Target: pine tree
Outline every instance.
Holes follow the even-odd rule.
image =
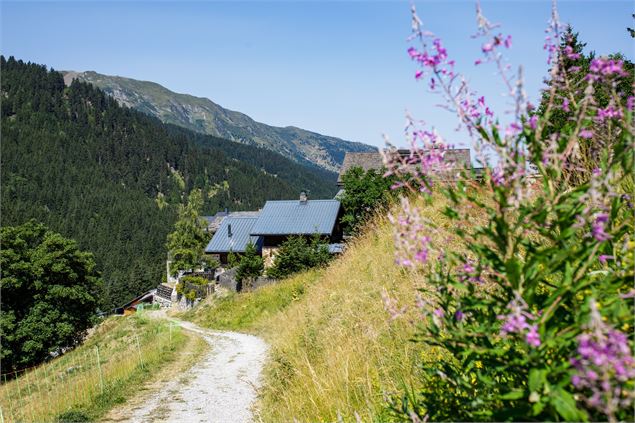
[[[168,252],[168,256],[171,261],[170,268],[171,275],[177,275],[179,271],[188,270],[192,270],[200,266],[202,262],[203,249],[207,240],[205,232],[205,221],[200,217],[200,213],[203,203],[201,189],[196,189],[190,192],[186,204],[179,205],[178,218],[174,226],[174,231],[168,235],[168,240],[167,244]]]

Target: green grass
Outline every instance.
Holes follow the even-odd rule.
[[[180,315],[183,319],[190,320],[200,325],[216,329],[240,331],[255,333],[260,333],[264,329],[263,324],[278,313],[301,299],[308,287],[317,282],[325,271],[321,269],[309,271],[278,284],[265,286],[252,292],[236,294],[230,293],[224,297],[206,301],[196,308]]]
[[[150,319],[140,315],[128,317],[111,317],[97,327],[94,334],[79,347],[47,363],[20,374],[17,379],[7,381],[0,386],[0,402],[5,421],[45,422],[54,421],[88,421],[97,420],[116,405],[122,403],[136,392],[144,381],[151,379],[159,367],[177,359],[187,340],[187,336],[178,326],[171,329],[165,319]]]

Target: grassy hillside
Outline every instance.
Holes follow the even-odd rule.
[[[104,75],[92,71],[82,72],[67,71],[63,74],[68,85],[74,79],[90,83],[100,88],[117,100],[121,104],[133,108],[157,118],[164,122],[174,124],[198,132],[271,150],[290,158],[306,166],[315,167],[333,172],[338,170],[346,151],[376,151],[375,147],[324,135],[294,127],[276,127],[257,122],[242,113],[226,109],[208,99],[185,94],[176,93],[156,83],[115,76]]]
[[[166,319],[153,319],[138,315],[131,317],[111,317],[95,328],[94,333],[79,347],[48,363],[18,373],[17,380],[14,374],[3,375],[3,383],[0,387],[0,404],[5,421],[45,422],[56,421],[61,417],[65,421],[78,421],[97,420],[113,407],[123,402],[143,387],[143,383],[160,376],[162,369],[183,365],[177,358],[189,353],[193,358],[205,350],[207,344],[199,338],[188,334],[175,325],[171,328]]]
[[[272,346],[259,411],[265,421],[336,421],[340,415],[346,420],[354,420],[356,412],[364,421],[389,419],[389,414],[384,395],[394,392],[403,384],[412,385],[418,370],[413,365],[416,354],[423,354],[430,359],[436,359],[436,354],[410,342],[419,314],[414,306],[416,288],[422,288],[422,276],[395,267],[392,230],[386,218],[378,218],[349,248],[345,254],[325,269],[303,273],[275,285],[266,287],[251,293],[230,296],[204,305],[187,316],[201,325],[247,331],[263,335]],[[409,309],[404,317],[391,321],[382,301],[383,291]],[[442,226],[446,220],[439,212],[445,204],[440,200],[425,210],[428,216]],[[461,245],[446,244],[448,248],[461,249]]]

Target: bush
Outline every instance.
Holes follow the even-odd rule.
[[[59,423],[72,423],[89,422],[94,421],[88,414],[81,410],[70,410],[65,412],[64,412],[59,415],[56,420]]]
[[[485,168],[483,189],[476,187],[467,171],[453,183],[440,184],[433,175],[447,169],[442,157],[447,146],[435,132],[410,125],[413,147],[422,161],[405,166],[393,148],[384,155],[388,169],[406,185],[415,180],[428,204],[441,194],[451,203],[444,213],[452,222],[453,239],[467,246],[468,254],[446,250],[445,245],[432,243],[440,229],[408,198],[402,197],[402,213],[393,217],[398,263],[419,275],[427,275],[429,302],[416,301],[424,313],[417,340],[448,354],[446,360],[421,362],[425,389],[393,399],[394,410],[401,418],[466,421],[485,420],[503,421],[534,420],[566,421],[633,420],[635,377],[632,330],[635,312],[633,285],[634,214],[630,195],[619,188],[633,185],[633,94],[618,90],[620,80],[628,75],[619,59],[595,58],[578,88],[586,94],[568,106],[577,125],[566,125],[549,136],[551,103],[543,115],[531,114],[522,90],[510,89],[515,101],[515,119],[503,128],[484,101],[462,82],[440,39],[429,39],[415,14],[414,36],[422,45],[408,51],[421,67],[416,78],[426,75],[433,79],[432,89],[445,95],[445,100],[477,142],[476,151],[492,151],[499,159],[493,167],[484,157],[478,157]],[[597,143],[596,165],[587,180],[581,179],[571,188],[566,166],[579,160],[579,144],[595,138],[598,121],[612,135],[611,143]],[[494,62],[508,88],[517,86],[505,69],[501,51],[511,46],[511,40],[494,29],[479,11],[479,35],[484,38],[482,62]],[[552,69],[551,94],[568,85],[570,71],[563,60],[572,52],[557,47],[561,29],[554,13],[547,45]],[[611,93],[607,108],[598,107],[592,95],[597,86]],[[396,318],[401,311],[389,300],[386,306]],[[481,223],[475,216],[487,217]]]
[[[236,275],[236,280],[239,282],[248,281],[252,281],[263,274],[264,268],[264,262],[262,257],[258,253],[254,244],[253,243],[249,243],[246,248],[244,255],[240,259]]]
[[[364,171],[361,167],[353,167],[346,172],[342,178],[344,192],[341,196],[340,199],[344,212],[342,219],[344,230],[348,233],[354,233],[374,214],[384,209],[390,202],[396,198],[395,191],[390,190],[394,181],[393,178],[384,178],[382,170],[369,169],[368,171]]]
[[[0,314],[0,333],[2,337],[2,347],[0,358],[4,369],[21,368],[38,364],[50,358],[52,353],[58,354],[80,343],[88,329],[96,322],[99,300],[103,295],[102,284],[91,253],[80,251],[76,242],[51,231],[41,224],[30,221],[20,226],[14,227],[5,226],[0,229],[0,267],[2,271],[0,286],[2,293],[2,310]]]
[[[198,276],[187,275],[180,278],[180,282],[187,283],[204,286],[210,283],[209,280],[203,277],[199,276]]]
[[[268,276],[274,278],[284,278],[294,273],[318,266],[323,266],[330,260],[331,256],[328,250],[328,246],[321,239],[319,235],[315,235],[309,243],[305,237],[297,236],[291,237],[282,243],[275,257],[273,265],[267,272]]]

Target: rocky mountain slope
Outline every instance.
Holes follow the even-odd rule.
[[[247,144],[261,146],[279,153],[305,165],[313,165],[332,171],[337,171],[343,160],[345,153],[349,151],[353,152],[376,151],[375,147],[359,143],[347,141],[294,127],[276,127],[257,122],[245,114],[225,109],[208,99],[173,92],[154,82],[142,81],[116,76],[103,75],[92,71],[82,72],[67,71],[63,73],[67,86],[74,78],[95,85],[116,99],[119,103],[159,118],[162,122],[170,123],[203,133]]]

